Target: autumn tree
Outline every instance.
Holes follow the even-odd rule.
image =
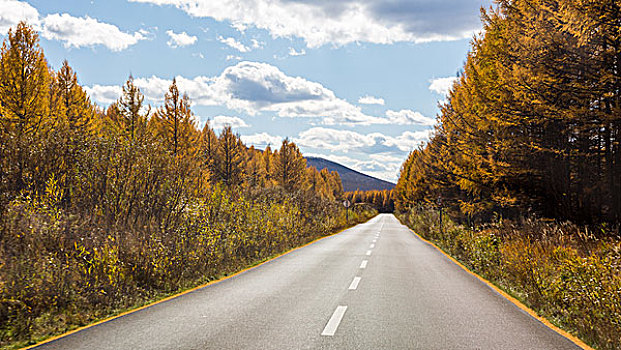
[[[52,89],[55,113],[67,124],[70,130],[75,130],[90,131],[96,113],[92,104],[85,90],[79,85],[77,75],[69,65],[68,61],[64,60],[61,68],[55,75]]]
[[[158,109],[151,120],[152,126],[155,133],[164,144],[169,151],[175,156],[192,156],[194,153],[197,132],[193,114],[190,108],[190,103],[187,95],[181,96],[176,83],[176,79],[174,79],[168,91],[165,95],[164,106]]]
[[[39,37],[33,28],[21,21],[14,30],[10,29],[0,51],[0,186],[9,190],[1,192],[5,195],[12,193],[18,193],[28,185],[37,174],[37,167],[32,160],[32,154],[28,151],[38,140],[40,132],[45,124],[50,124],[49,95],[50,74],[43,51],[39,44]]]
[[[217,146],[215,150],[213,159],[210,165],[211,173],[211,181],[214,183],[222,183],[229,188],[241,184],[245,176],[245,170],[246,152],[245,147],[239,138],[233,132],[231,126],[226,126],[222,131],[218,139]]]
[[[142,139],[145,135],[148,119],[150,112],[150,105],[145,112],[143,109],[144,96],[139,89],[134,83],[134,78],[130,75],[128,79],[122,88],[122,94],[118,100],[110,106],[107,114],[114,129],[125,138],[133,141]]]
[[[279,185],[289,192],[299,189],[305,179],[305,174],[306,162],[295,143],[291,142],[287,139],[285,139],[276,155],[273,170],[274,178]]]

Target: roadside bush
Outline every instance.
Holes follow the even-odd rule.
[[[517,223],[506,220],[485,225],[477,230],[455,224],[447,217],[443,217],[444,226],[440,231],[438,212],[429,208],[419,207],[398,215],[401,221],[419,234],[433,242],[473,270],[517,297],[539,313],[598,348],[603,349],[621,349],[621,241],[616,230],[600,226],[598,236],[608,237],[597,240],[588,230],[569,223],[556,223],[530,218]]]

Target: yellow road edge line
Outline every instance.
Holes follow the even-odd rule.
[[[549,328],[567,339],[584,350],[595,350],[578,338],[553,324],[550,321],[543,317],[538,315],[535,311],[531,309],[518,300],[501,289],[486,279],[475,273],[451,256],[445,252],[434,243],[424,238],[410,228],[408,227],[409,230],[420,239],[426,243],[432,246],[458,266],[494,290],[516,306]]]
[[[258,264],[244,269],[231,275],[220,278],[179,293],[148,304],[96,322],[64,333],[47,339],[35,344],[19,349],[20,350],[29,350],[44,345],[73,334],[128,315],[182,296],[193,292],[211,285],[219,283],[256,268],[289,254],[313,244],[324,239],[332,237],[341,233],[360,224],[358,224],[344,228],[332,234],[322,237],[320,237],[310,242],[298,247],[292,249]]]

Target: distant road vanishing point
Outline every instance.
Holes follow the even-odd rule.
[[[380,215],[370,221],[314,243],[231,278],[184,295],[41,345],[38,349],[318,349],[580,349],[575,344],[538,321],[473,276],[463,270],[436,249],[415,236],[392,215]]]

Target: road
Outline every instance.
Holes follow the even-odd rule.
[[[43,345],[37,349],[423,349],[580,349],[576,345],[547,327],[507,300],[491,288],[460,268],[434,248],[416,237],[392,215],[380,215],[370,221],[314,243],[231,278],[179,297],[124,316]]]

